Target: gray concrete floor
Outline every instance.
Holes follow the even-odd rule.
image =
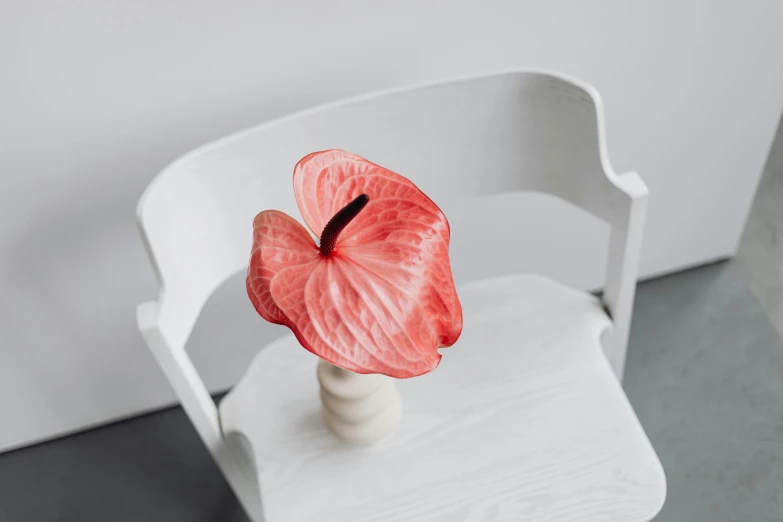
[[[0,455],[0,522],[248,522],[247,518],[182,410],[174,408],[164,411],[139,417],[42,444]]]
[[[626,391],[663,465],[667,478],[667,500],[656,522],[783,522],[783,343],[746,282],[739,263],[734,261],[696,269],[642,284],[638,293],[625,381]]]
[[[668,498],[657,522],[783,522],[783,267],[783,160],[783,133],[779,132],[736,260],[695,269],[639,285],[624,387],[667,472]],[[181,409],[175,408],[31,447],[0,455],[0,522],[126,522],[233,522],[247,519]]]

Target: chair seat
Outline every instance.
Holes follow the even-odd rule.
[[[458,288],[465,318],[462,337],[453,347],[444,349],[441,365],[428,375],[396,382],[403,401],[403,416],[397,433],[369,447],[350,447],[336,440],[323,426],[315,370],[318,359],[300,346],[292,335],[279,340],[260,352],[239,384],[219,406],[224,431],[243,434],[253,452],[266,522],[421,521],[648,521],[658,512],[665,498],[665,477],[659,461],[601,350],[600,337],[612,326],[598,299],[540,276],[525,274],[476,282]]]

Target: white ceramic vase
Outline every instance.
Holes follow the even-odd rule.
[[[323,417],[327,428],[340,439],[353,444],[370,444],[392,434],[397,428],[402,412],[400,396],[395,387],[395,380],[388,376],[376,374],[363,375],[339,368],[321,359],[318,364],[317,373],[320,389]]]

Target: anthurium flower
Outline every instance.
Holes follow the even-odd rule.
[[[441,360],[438,348],[453,345],[462,331],[462,312],[452,277],[449,258],[450,227],[446,218],[439,208],[408,179],[341,149],[309,154],[296,165],[293,176],[295,198],[306,225],[321,240],[318,246],[308,231],[292,217],[275,210],[265,210],[254,218],[254,239],[246,282],[248,294],[257,312],[268,321],[289,327],[303,347],[338,367],[358,373],[378,373],[399,378],[415,377],[433,370]]]

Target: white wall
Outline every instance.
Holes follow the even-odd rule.
[[[135,330],[135,304],[155,296],[155,283],[134,226],[134,206],[143,188],[167,162],[203,142],[292,110],[366,91],[476,72],[530,66],[558,69],[592,82],[605,98],[610,153],[616,170],[637,169],[651,188],[651,203],[642,267],[646,276],[733,254],[783,103],[782,2],[718,0],[477,2],[267,0],[232,2],[170,0],[166,2],[44,1],[4,2],[0,8],[0,398],[0,450],[169,403],[173,396]],[[229,386],[265,339],[283,333],[253,320],[238,279],[221,291],[194,332],[191,351],[213,389]],[[580,256],[530,252],[530,266],[553,266],[575,284],[586,287],[600,282],[604,235],[582,237]],[[524,224],[532,243],[546,237],[546,231]]]

